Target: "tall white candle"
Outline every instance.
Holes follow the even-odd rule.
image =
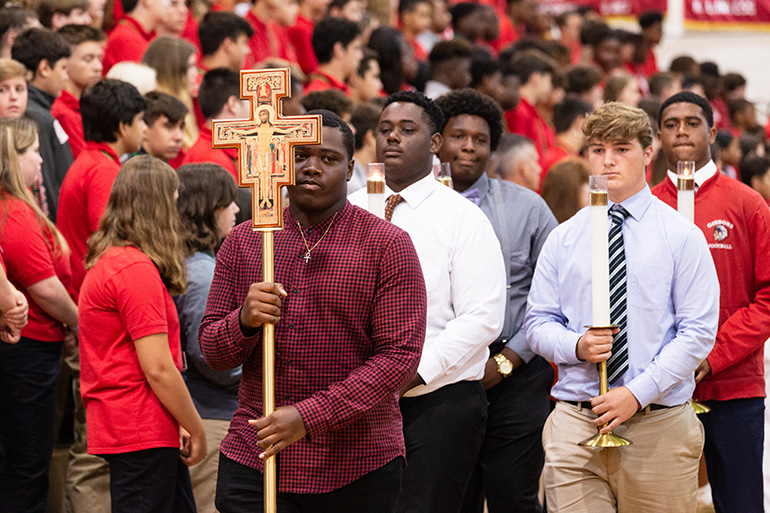
[[[610,326],[609,256],[607,176],[591,176],[589,184],[590,196],[590,225],[591,247],[593,326]]]
[[[367,188],[368,210],[371,213],[383,219],[385,216],[385,172],[383,163],[369,163],[367,166]]]
[[[679,161],[677,164],[677,208],[678,212],[691,222],[694,222],[694,177],[695,161]]]

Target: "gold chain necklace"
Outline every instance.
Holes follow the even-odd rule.
[[[320,243],[327,234],[331,228],[334,222],[339,211],[337,211],[334,215],[329,225],[317,242],[311,247],[308,244],[303,231],[302,227],[298,221],[297,222],[298,228],[304,244],[306,249],[306,253],[302,257],[305,261],[306,265],[310,261],[311,257],[311,253]]]

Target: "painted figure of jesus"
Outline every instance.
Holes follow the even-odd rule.
[[[276,128],[273,124],[274,114],[272,107],[266,105],[258,108],[258,114],[259,122],[255,128],[247,129],[230,128],[231,133],[245,137],[249,150],[249,156],[248,177],[256,177],[265,172],[272,173],[271,166],[273,160],[273,149],[279,144],[283,136],[302,129],[301,125],[284,130]],[[259,181],[259,188],[260,208],[270,209],[273,205],[272,189],[266,181]]]

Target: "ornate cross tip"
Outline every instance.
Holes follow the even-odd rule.
[[[283,223],[280,187],[294,184],[294,145],[319,144],[321,140],[321,120],[319,115],[283,117],[280,99],[290,96],[289,68],[259,70],[241,70],[240,75],[241,98],[249,100],[252,114],[248,120],[217,120],[212,122],[212,146],[216,148],[238,147],[238,186],[252,188],[253,228],[263,230],[282,229]]]

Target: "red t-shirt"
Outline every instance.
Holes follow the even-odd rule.
[[[643,77],[649,78],[654,75],[659,71],[657,64],[656,56],[652,48],[649,48],[644,61],[641,66],[640,72],[645,76]]]
[[[541,188],[544,179],[549,170],[558,163],[569,158],[575,157],[579,157],[579,155],[564,147],[556,143],[550,149],[541,163],[541,169],[540,182]]]
[[[238,183],[237,160],[238,156],[238,152],[237,148],[212,148],[212,135],[211,128],[204,127],[200,130],[198,139],[188,151],[183,160],[183,165],[186,164],[209,162],[217,164],[223,167],[233,175]]]
[[[185,26],[181,35],[182,38],[187,40],[193,44],[196,48],[198,57],[202,54],[200,44],[198,33],[198,23],[193,15],[191,10],[188,9],[187,17],[186,21]]]
[[[70,246],[71,252],[72,282],[72,292],[77,296],[85,274],[84,263],[87,250],[87,239],[98,227],[99,221],[105,210],[113,183],[120,169],[119,158],[106,143],[89,142],[70,168],[63,182],[60,192],[57,219],[57,225]]]
[[[553,131],[536,109],[526,99],[521,98],[519,102],[515,108],[505,112],[505,118],[509,131],[512,133],[526,136],[533,141],[538,152],[541,166],[549,149],[553,146],[555,136]]]
[[[252,53],[247,57],[246,68],[251,68],[268,58],[275,57],[286,60],[293,63],[297,62],[296,52],[291,44],[285,28],[272,21],[265,23],[256,16],[253,12],[249,11],[245,18],[252,26],[254,33],[248,42]]]
[[[151,335],[167,334],[172,357],[178,370],[182,369],[179,323],[174,303],[163,283],[158,270],[149,257],[134,247],[110,248],[86,275],[79,302],[81,378],[81,393],[86,410],[88,450],[92,454],[116,454],[154,448],[179,446],[178,424],[152,390],[140,365],[134,345],[135,340]]]
[[[66,90],[62,90],[61,94],[54,102],[51,109],[52,114],[59,122],[69,138],[69,144],[75,159],[85,148],[84,132],[80,110],[79,100]]]
[[[322,91],[332,89],[337,89],[349,96],[349,87],[343,82],[339,81],[333,77],[324,73],[317,69],[312,75],[310,83],[304,88],[304,94],[308,94],[315,91]]]
[[[288,36],[297,56],[298,62],[303,72],[308,75],[315,71],[319,64],[312,45],[312,35],[314,28],[314,24],[311,20],[299,14],[296,19],[295,25],[287,29]]]
[[[56,275],[66,288],[70,285],[71,275],[68,255],[53,251],[55,236],[51,231],[42,226],[31,207],[21,200],[6,193],[0,193],[0,218],[2,222],[0,230],[0,238],[9,281],[26,296],[29,303],[28,323],[22,330],[21,335],[31,339],[49,342],[63,341],[65,334],[63,325],[48,314],[34,302],[27,291],[28,287]]]
[[[141,62],[143,55],[149,44],[155,36],[154,32],[146,32],[142,26],[135,20],[129,16],[125,16],[110,34],[107,39],[103,60],[103,74],[106,75],[110,68],[119,62],[126,61]]]

